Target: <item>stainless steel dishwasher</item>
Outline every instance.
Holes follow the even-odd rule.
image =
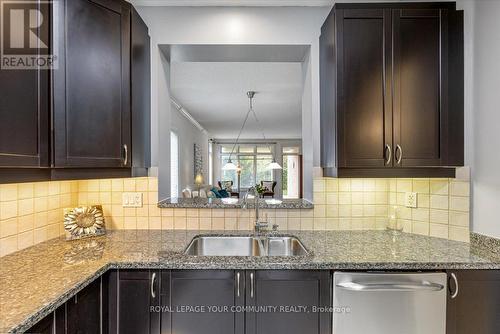
[[[335,272],[333,283],[333,304],[335,308],[333,318],[333,334],[445,334],[446,326],[446,285],[447,277],[445,273],[359,273]]]

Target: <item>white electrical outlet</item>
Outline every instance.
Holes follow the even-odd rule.
[[[143,205],[143,194],[140,192],[124,192],[122,195],[122,206],[125,207],[142,207]]]
[[[411,208],[416,208],[417,206],[417,193],[413,192],[406,192],[405,195],[405,206]]]

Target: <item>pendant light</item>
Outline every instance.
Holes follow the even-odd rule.
[[[246,115],[243,123],[241,127],[236,140],[233,146],[227,162],[221,169],[226,171],[233,170],[238,170],[238,166],[232,162],[231,158],[235,148],[238,143],[239,139],[248,119],[250,113],[252,113],[256,122],[261,129],[262,135],[271,152],[273,156],[273,160],[265,169],[272,170],[279,170],[283,168],[276,162],[272,148],[269,145],[266,141],[267,141],[265,134],[262,128],[255,112],[253,109],[253,99],[256,91],[248,91],[247,96],[249,99],[249,109]]]

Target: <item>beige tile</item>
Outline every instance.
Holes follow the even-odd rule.
[[[338,230],[339,228],[339,219],[337,218],[327,218],[326,221],[325,229],[328,230]]]
[[[326,181],[326,191],[329,192],[337,192],[338,190],[338,179],[331,178],[327,178]]]
[[[100,180],[88,180],[87,187],[88,187],[87,191],[90,192],[99,192],[100,186]]]
[[[149,216],[152,217],[160,217],[161,215],[161,211],[156,204],[152,204],[154,205],[148,205]]]
[[[103,180],[99,180],[99,191],[102,192],[111,192],[112,190],[112,180],[110,179],[101,179]]]
[[[149,229],[157,230],[162,229],[162,222],[161,217],[149,217],[148,219]]]
[[[300,224],[300,230],[313,230],[314,226],[314,220],[317,218],[304,218],[306,219],[301,219]]]
[[[364,192],[363,195],[363,204],[376,204],[376,193],[374,192]]]
[[[448,210],[449,206],[448,201],[448,196],[438,195],[431,195],[430,198],[430,208],[433,209],[437,209]]]
[[[449,214],[450,213],[446,210],[439,210],[431,209],[430,212],[430,221],[431,223],[448,224]]]
[[[430,208],[430,195],[428,194],[420,194],[419,192],[417,203],[418,207],[425,208]]]
[[[352,196],[350,192],[342,192],[344,193],[339,193],[339,204],[344,205],[351,204],[352,202]]]
[[[10,201],[6,202],[0,202],[0,220],[4,220],[16,217],[17,216],[18,202],[16,201]]]
[[[143,207],[136,208],[136,216],[141,217],[148,217],[150,216],[149,211],[149,207],[148,205],[144,205]],[[154,216],[160,216],[158,215],[151,215]]]
[[[389,204],[389,197],[387,192],[375,192],[375,203],[373,204]]]
[[[126,191],[132,191],[132,192],[136,191],[136,180],[133,178],[129,178],[131,179],[123,179],[123,190]]]
[[[351,205],[339,205],[339,217],[351,217],[352,215],[352,209]]]
[[[339,215],[339,210],[338,205],[327,205],[326,208],[326,217],[330,218],[334,217],[338,217]]]
[[[149,204],[156,204],[158,201],[158,192],[154,192],[150,191],[149,193],[148,191],[148,198]]]
[[[351,218],[339,218],[339,229],[342,230],[350,230],[351,228]]]
[[[421,194],[429,194],[430,192],[430,183],[429,179],[413,179],[412,189],[414,189],[411,191]]]
[[[124,217],[124,223],[123,228],[126,229],[137,229],[137,217],[133,216],[135,217]]]
[[[389,180],[389,191],[392,192],[397,192],[397,180],[396,178],[392,178],[390,179]]]
[[[411,192],[412,190],[412,180],[408,179],[397,179],[397,192]]]
[[[136,190],[134,191],[143,192],[147,192],[148,190],[148,184],[149,182],[147,178],[137,178],[136,181]]]
[[[334,192],[330,193],[326,193],[326,204],[329,205],[334,205],[338,204],[338,194],[337,192]]]
[[[430,227],[429,223],[423,222],[418,222],[414,221],[412,224],[412,233],[423,235],[429,235],[429,231]]]
[[[68,208],[73,207],[72,202],[71,194],[69,192],[68,194],[64,194],[60,195],[60,206],[63,208]],[[109,203],[102,203],[105,204],[111,204]]]
[[[52,196],[48,196],[47,201],[48,199],[48,204],[47,209],[50,210],[60,208],[60,196],[58,195],[50,195]],[[97,202],[98,204],[98,201]]]
[[[33,198],[34,196],[34,184],[32,183],[20,183],[18,186],[18,198],[20,199],[24,199]]]
[[[13,235],[5,238],[0,238],[0,256],[4,256],[14,252],[17,251],[17,235]]]
[[[324,178],[323,180],[322,178],[320,179],[314,179],[313,182],[313,191],[316,192],[325,192],[325,187],[326,183]]]
[[[88,203],[88,193],[86,192],[82,193],[81,191],[79,194],[78,192],[78,205],[80,206],[89,204]]]
[[[30,231],[24,232],[17,235],[17,246],[19,250],[21,250],[31,246],[34,244],[34,233],[31,229]]]
[[[38,182],[34,184],[34,197],[41,197],[48,196],[48,182]]]
[[[45,227],[42,227],[34,229],[34,244],[36,244],[48,240],[47,230],[47,226],[43,226]]]
[[[375,216],[380,217],[388,217],[388,206],[386,205],[376,205],[375,208]]]
[[[462,212],[450,211],[449,214],[449,221],[450,225],[465,227],[469,227],[469,213],[467,212]]]
[[[225,223],[224,218],[217,217],[219,218],[213,218],[212,216],[212,230],[214,230],[223,231]]]
[[[363,218],[362,224],[363,224],[362,226],[364,230],[372,230],[376,228],[376,223],[374,218],[372,217],[368,218]]]
[[[199,218],[199,224],[200,230],[211,230],[212,226],[212,224],[211,217],[207,217],[203,216]]]
[[[376,191],[376,180],[374,179],[363,179],[363,191],[366,192],[371,192]]]
[[[52,182],[48,182],[48,194],[49,196],[54,195],[59,195],[60,193],[60,182],[56,181],[50,181]]]
[[[124,208],[120,205],[112,205],[111,208],[112,212],[112,216],[116,217],[120,216],[124,216]]]
[[[362,192],[363,190],[363,179],[351,179],[351,191],[356,192]]]
[[[338,179],[339,192],[347,192],[351,191],[351,183],[350,179]]]
[[[151,191],[157,192],[158,190],[158,179],[155,177],[149,177],[148,180],[148,190]]]
[[[99,192],[88,192],[87,195],[87,204],[90,205],[95,205],[100,204],[99,201]]]
[[[225,209],[213,209],[212,212],[212,218],[224,218],[225,213],[224,210]]]
[[[459,197],[451,196],[450,199],[450,210],[460,211],[465,212],[469,212],[469,198],[467,197]]]
[[[18,221],[17,217],[16,217],[9,219],[0,221],[0,238],[2,238],[17,234],[18,232]]]
[[[470,193],[470,186],[469,182],[451,181],[450,184],[450,195],[455,196],[464,196],[469,197]]]
[[[58,194],[67,194],[71,193],[71,182],[73,181],[61,181],[60,184],[60,193]]]
[[[412,213],[411,208],[401,207],[398,210],[398,218],[404,219],[407,220],[411,220],[412,218]]]
[[[112,192],[111,195],[111,200],[112,204],[118,205],[122,205],[122,192]]]
[[[18,199],[18,185],[16,184],[0,184],[0,201],[14,201]]]
[[[88,190],[88,180],[79,180],[78,183],[78,191],[81,192],[87,192]]]
[[[300,218],[289,218],[287,219],[288,229],[291,230],[300,230],[301,220]]]
[[[60,228],[59,230],[60,225],[58,224],[49,224],[47,227],[47,240],[48,240],[59,237],[60,233]]]
[[[186,209],[184,208],[174,208],[174,217],[186,217],[187,213]]]
[[[199,209],[199,217],[202,218],[211,218],[212,214],[211,211],[213,210],[209,209]]]
[[[351,229],[354,230],[363,230],[364,223],[362,218],[351,218]]]
[[[400,219],[398,223],[403,228],[403,232],[410,233],[411,233],[412,229],[412,222],[413,221],[409,220]]]
[[[123,215],[126,216],[131,217],[135,217],[137,216],[137,212],[136,208],[123,208]]]
[[[435,180],[431,179],[430,182],[430,192],[431,194],[444,195],[448,195],[449,190],[448,181],[446,180]]]
[[[237,228],[238,222],[236,217],[228,217],[224,218],[224,230],[228,231],[229,230],[237,230]]]
[[[303,218],[314,218],[314,209],[301,209],[300,212],[300,217]]]
[[[111,218],[106,221],[108,222],[112,229],[123,229],[124,227],[124,217],[109,217]]]
[[[115,192],[122,192],[124,190],[123,185],[123,179],[112,179],[111,181],[112,191]]]
[[[224,209],[224,217],[227,218],[237,218],[238,216],[238,209]]]
[[[161,219],[162,225],[162,229],[166,230],[167,229],[174,229],[174,217],[172,216],[162,216]]]
[[[187,225],[187,221],[185,216],[182,217],[178,216],[174,216],[174,229],[186,229]]]
[[[351,209],[351,213],[352,217],[362,217],[363,215],[363,205],[352,205]]]
[[[61,209],[55,209],[47,212],[48,222],[48,224],[59,222],[63,221],[63,210]]]
[[[363,204],[363,193],[361,192],[352,192],[351,195],[351,203],[354,205],[359,205]]]
[[[99,192],[99,203],[102,204],[111,204],[112,202],[112,197],[111,192]]]
[[[186,228],[189,230],[198,230],[199,228],[199,218],[197,217],[187,217],[186,220]]]
[[[26,231],[31,230],[34,228],[34,224],[35,218],[34,214],[29,214],[31,215],[21,216],[17,218],[18,222],[18,233],[21,233]]]
[[[287,210],[287,217],[290,218],[297,218],[301,217],[301,213],[300,210]],[[314,211],[315,209],[313,209],[313,217],[314,215]],[[315,207],[316,208],[316,204]]]
[[[48,223],[48,212],[46,211],[38,213],[37,212],[34,216],[34,228],[38,228],[46,226]]]
[[[469,242],[470,240],[469,228],[460,227],[454,226],[449,226],[449,236],[448,234],[449,239],[459,241],[465,242]]]
[[[412,211],[412,220],[416,221],[425,222],[429,222],[430,216],[430,214],[429,209],[425,208],[413,208]]]
[[[363,216],[366,217],[374,217],[376,214],[376,206],[374,205],[363,205]]]
[[[325,230],[326,228],[326,218],[314,218],[313,223],[313,230]]]
[[[173,217],[174,213],[172,208],[162,208],[161,210],[160,208],[161,214],[161,216],[164,217]]]
[[[375,191],[380,192],[385,192],[389,191],[389,180],[387,179],[376,179],[375,182]]]
[[[324,192],[314,192],[313,196],[313,200],[314,204],[325,204],[326,202],[326,193]]]
[[[34,202],[32,198],[28,199],[18,200],[18,216],[30,215],[31,214],[34,212]]]
[[[324,205],[315,205],[314,208],[314,217],[317,218],[325,218],[326,216],[326,206]]]
[[[388,219],[386,218],[376,218],[375,221],[375,228],[379,230],[385,230],[388,225]]]

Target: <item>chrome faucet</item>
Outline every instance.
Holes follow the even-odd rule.
[[[248,197],[251,193],[254,196],[255,200],[255,212],[254,231],[257,235],[265,231],[268,226],[268,222],[264,221],[261,221],[260,217],[259,206],[259,195],[255,187],[252,187],[248,189],[248,190],[245,194],[243,200],[242,208],[247,209]]]

